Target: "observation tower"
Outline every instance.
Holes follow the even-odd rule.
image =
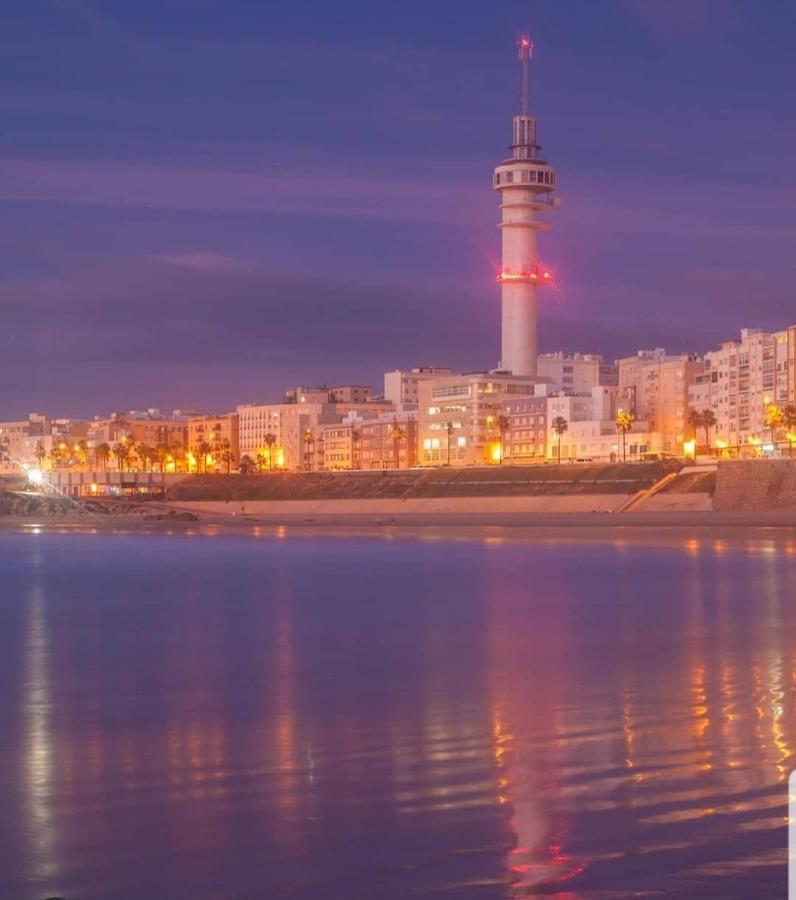
[[[494,173],[494,188],[500,196],[502,246],[501,267],[497,279],[501,286],[502,319],[500,368],[518,375],[535,377],[537,372],[538,338],[538,291],[554,283],[553,273],[540,264],[537,253],[537,233],[550,225],[538,217],[560,205],[560,201],[552,196],[556,182],[555,170],[541,157],[541,148],[537,141],[536,118],[529,113],[529,67],[534,45],[526,33],[518,39],[519,58],[521,62],[521,93],[519,114],[513,117],[513,142],[510,147],[511,155],[497,166]]]

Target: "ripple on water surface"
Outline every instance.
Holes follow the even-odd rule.
[[[649,547],[631,542],[546,543],[487,538],[416,540],[306,536],[50,534],[0,534],[0,679],[0,896],[24,900],[52,895],[91,898],[397,897],[410,896],[504,897],[534,895],[565,897],[778,897],[786,894],[786,787],[796,738],[796,615],[794,550],[787,541],[689,541]]]

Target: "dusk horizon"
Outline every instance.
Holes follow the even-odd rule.
[[[792,212],[796,126],[782,114],[796,102],[789,34],[795,14],[786,2],[769,4],[763,18],[751,3],[614,3],[569,14],[555,3],[509,3],[487,18],[478,3],[405,6],[391,13],[354,3],[343,22],[321,3],[299,11],[258,9],[248,2],[137,4],[53,0],[11,10],[2,40],[7,61],[0,90],[0,195],[7,211],[0,233],[2,342],[0,346],[0,418],[22,418],[32,410],[76,418],[133,408],[229,410],[238,404],[276,399],[290,386],[328,382],[378,384],[385,370],[431,364],[465,371],[494,369],[499,358],[499,234],[490,171],[506,151],[519,94],[513,41],[526,26],[537,41],[530,92],[544,150],[555,162],[562,205],[542,253],[556,273],[557,287],[540,304],[540,350],[597,353],[611,359],[659,346],[672,353],[704,353],[749,327],[782,328],[796,273]]]

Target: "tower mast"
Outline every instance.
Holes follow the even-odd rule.
[[[524,33],[518,39],[518,47],[519,57],[522,63],[521,70],[521,94],[520,115],[527,116],[529,112],[529,63],[533,53],[533,43],[528,34]]]

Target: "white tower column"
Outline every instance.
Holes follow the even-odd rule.
[[[536,119],[528,113],[528,65],[532,51],[531,39],[524,35],[519,40],[519,54],[523,66],[521,113],[513,118],[512,156],[495,168],[494,187],[500,195],[502,246],[501,268],[498,278],[501,288],[502,315],[500,367],[518,375],[535,377],[537,373],[538,339],[538,290],[552,283],[552,273],[540,266],[537,254],[537,232],[549,226],[538,214],[557,207],[559,201],[549,198],[555,187],[555,172],[540,155],[541,149],[536,140]]]

